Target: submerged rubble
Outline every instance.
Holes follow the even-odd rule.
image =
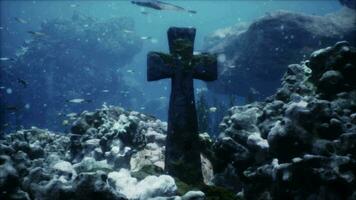
[[[163,200],[167,199],[184,200],[205,200],[205,194],[177,180],[173,177],[164,174],[164,155],[167,124],[153,117],[133,111],[126,111],[119,107],[104,107],[94,112],[84,111],[73,124],[70,134],[60,134],[37,128],[26,129],[4,136],[0,141],[0,195],[0,199],[22,199],[26,200],[33,199],[78,199],[137,200],[158,199]],[[180,189],[178,185],[184,185],[184,189]]]
[[[239,195],[247,199],[354,199],[356,195],[356,182],[355,178],[356,160],[355,142],[356,134],[356,48],[351,46],[346,42],[340,42],[332,46],[312,53],[309,60],[301,63],[289,65],[287,71],[282,78],[282,85],[275,94],[264,101],[241,106],[232,107],[220,125],[222,131],[217,142],[213,146],[216,159],[213,163],[215,175],[214,183],[240,192]]]
[[[296,61],[307,59],[307,55],[316,49],[332,45],[338,41],[345,40],[349,41],[351,45],[356,45],[356,27],[355,23],[356,15],[355,11],[345,7],[337,12],[328,14],[324,16],[310,15],[284,11],[269,13],[248,25],[241,23],[234,26],[218,30],[206,39],[207,49],[220,55],[219,79],[218,80],[208,84],[209,88],[215,92],[229,95],[234,94],[241,96],[247,97],[252,95],[261,100],[273,94],[275,90],[279,87],[280,79],[286,70],[287,65]]]

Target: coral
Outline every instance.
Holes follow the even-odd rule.
[[[310,59],[299,64],[289,65],[287,70],[282,79],[282,85],[275,94],[264,101],[230,108],[221,125],[222,131],[219,138],[213,145],[214,155],[220,159],[215,159],[213,163],[215,175],[214,184],[232,188],[246,199],[323,199],[327,197],[333,199],[352,199],[355,194],[356,182],[354,177],[356,172],[355,147],[355,134],[356,128],[355,117],[356,107],[355,100],[356,90],[355,83],[356,49],[346,42],[338,42],[333,46],[316,51],[310,55]]]

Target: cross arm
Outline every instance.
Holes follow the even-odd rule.
[[[148,81],[153,81],[172,77],[173,73],[172,63],[172,59],[171,56],[163,53],[155,52],[149,52],[147,58],[147,77]]]
[[[202,53],[204,54],[196,55],[194,56],[193,60],[194,64],[193,73],[193,78],[202,80],[207,81],[213,81],[217,79],[217,60],[216,55],[208,54],[206,53]]]

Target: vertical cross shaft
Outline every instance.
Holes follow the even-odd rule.
[[[195,32],[195,28],[179,28],[173,27],[168,30],[168,35],[170,54],[154,52],[149,52],[147,60],[147,73],[148,81],[152,81],[167,78],[171,78],[172,82],[169,110],[168,123],[168,128],[166,144],[165,169],[169,174],[187,183],[195,183],[202,182],[202,177],[198,128],[195,105],[193,83],[193,79],[199,79],[207,81],[212,81],[217,79],[217,67],[216,56],[208,54],[204,54],[193,56],[193,51]]]

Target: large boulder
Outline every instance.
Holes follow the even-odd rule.
[[[314,50],[331,45],[340,40],[346,40],[355,45],[356,28],[355,23],[356,15],[354,10],[345,8],[340,11],[323,16],[309,15],[285,11],[280,11],[268,14],[253,22],[248,26],[239,24],[233,27],[218,30],[206,39],[207,43],[207,49],[213,52],[220,54],[218,57],[220,62],[219,71],[219,80],[208,84],[209,88],[218,93],[233,94],[246,97],[252,95],[262,97],[266,97],[273,94],[278,86],[283,73],[287,70],[286,66],[296,60],[302,60]],[[338,79],[338,75],[329,73],[326,78]]]
[[[215,176],[214,183],[223,186],[229,185],[247,199],[353,199],[356,192],[355,170],[356,166],[355,138],[356,127],[356,88],[354,82],[355,70],[348,70],[346,74],[344,69],[353,69],[356,65],[356,48],[345,42],[339,42],[332,46],[312,53],[310,59],[299,64],[289,65],[287,70],[282,79],[282,85],[275,94],[264,101],[230,108],[221,125],[221,133],[218,140],[214,144],[214,156],[221,158],[213,162]],[[326,76],[331,76],[329,81],[325,81]],[[332,78],[335,74],[339,78]],[[324,84],[330,84],[327,88]],[[233,182],[230,177],[234,177]]]

